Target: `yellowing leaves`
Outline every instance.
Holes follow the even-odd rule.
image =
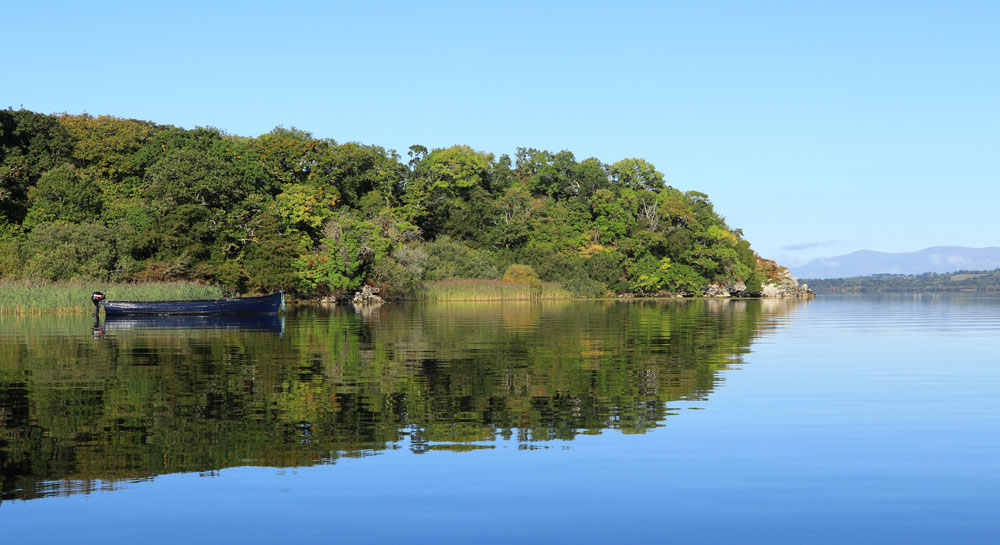
[[[735,234],[722,227],[716,225],[712,225],[706,230],[706,234],[712,239],[721,242],[727,242],[735,244],[738,239]]]

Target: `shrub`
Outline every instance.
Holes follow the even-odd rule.
[[[604,249],[595,253],[589,258],[585,262],[589,277],[594,280],[604,285],[608,289],[615,292],[623,292],[629,289],[627,282],[622,279],[625,267],[624,265],[625,257],[620,251]]]
[[[498,279],[500,275],[489,254],[469,247],[445,235],[424,246],[427,253],[423,280],[438,280],[462,278]]]
[[[691,267],[682,263],[674,263],[668,258],[657,259],[653,256],[648,254],[629,267],[629,278],[632,290],[637,293],[651,294],[664,290],[674,293],[698,293],[708,285],[708,280],[701,276]]]
[[[531,285],[540,284],[541,282],[537,274],[532,267],[527,265],[515,264],[511,264],[506,270],[502,279],[506,282],[530,284]]]
[[[745,281],[746,288],[744,292],[747,294],[758,294],[762,291],[762,287],[766,276],[764,271],[754,270]]]
[[[525,284],[531,288],[532,297],[541,297],[542,283],[534,269],[527,265],[513,264],[507,268],[503,277],[503,281],[507,283],[520,284]]]
[[[381,291],[381,296],[389,298],[403,298],[411,295],[416,292],[420,284],[419,277],[398,261],[390,257],[386,257],[376,262],[373,267],[370,278]]]
[[[19,274],[22,268],[21,245],[19,239],[12,237],[4,237],[0,239],[0,278],[16,278]]]
[[[115,253],[113,243],[113,233],[104,225],[89,223],[75,224],[58,222],[40,224],[34,228],[28,236],[24,247],[26,276],[35,278],[51,280],[88,279],[107,279],[115,262]]]

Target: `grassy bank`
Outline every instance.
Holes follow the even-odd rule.
[[[533,286],[529,284],[508,282],[497,280],[467,279],[454,279],[426,282],[423,288],[415,294],[415,299],[435,301],[491,301],[545,299],[567,299],[575,297],[571,293],[555,282],[543,283],[539,286]]]
[[[29,314],[47,312],[68,313],[92,313],[93,307],[90,298],[93,291],[101,291],[111,300],[176,300],[220,298],[224,295],[221,287],[211,286],[188,282],[111,283],[95,281],[48,282],[19,280],[17,281],[0,281],[0,314]]]

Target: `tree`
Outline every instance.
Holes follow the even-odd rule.
[[[596,192],[590,200],[590,205],[594,215],[593,225],[596,236],[598,242],[612,242],[625,236],[630,222],[629,215],[611,191],[606,189],[601,189]]]
[[[52,169],[43,174],[37,185],[29,191],[30,209],[24,221],[25,228],[30,228],[41,223],[59,220],[76,223],[99,219],[103,204],[101,189],[93,179],[69,163]]]
[[[612,182],[633,189],[643,189],[656,192],[664,189],[664,175],[656,170],[655,166],[643,159],[635,158],[627,158],[612,164],[609,168],[609,176]]]
[[[59,221],[39,224],[29,234],[24,245],[25,263],[25,273],[28,277],[50,280],[95,279],[105,280],[110,276],[115,259],[112,232],[102,224],[90,223],[73,224]]]
[[[328,221],[323,230],[324,235],[319,250],[303,256],[295,260],[297,275],[305,289],[344,293],[357,289],[365,279],[368,269],[378,260],[388,255],[392,249],[391,241],[383,236],[378,226],[366,221],[360,221],[345,215]]]
[[[433,191],[441,191],[450,195],[456,195],[475,187],[481,187],[490,190],[489,173],[490,156],[477,152],[466,146],[457,145],[449,148],[433,150],[420,165],[422,172],[426,178],[425,184]]]
[[[73,138],[54,116],[39,114],[22,109],[16,110],[0,110],[0,230],[7,225],[19,225],[28,211],[28,193],[46,171],[70,161],[73,147]]]
[[[295,184],[285,184],[284,191],[275,198],[276,207],[279,216],[289,231],[294,235],[303,247],[310,247],[320,239],[320,230],[324,222],[332,217],[338,202],[338,196],[335,192],[331,195],[326,193],[323,188],[309,184],[297,183]]]
[[[379,146],[367,146],[352,142],[329,148],[328,153],[321,158],[321,162],[317,167],[317,171],[328,177],[337,188],[341,198],[346,205],[354,207],[360,203],[362,197],[372,190],[378,191],[387,206],[395,204],[401,195],[406,174],[406,169],[394,152],[388,152]]]
[[[193,204],[186,204],[174,208],[139,235],[135,250],[138,259],[152,258],[151,268],[155,276],[166,278],[183,278],[189,275],[193,265],[210,257],[214,235],[207,222],[209,211],[203,207]]]
[[[436,149],[416,164],[410,174],[406,184],[405,217],[417,223],[425,234],[433,238],[444,231],[454,210],[467,207],[462,201],[478,194],[477,189],[489,192],[493,189],[489,174],[492,157],[475,151],[467,146],[454,146],[444,149]]]
[[[322,169],[318,168],[322,157],[329,155],[329,149],[337,145],[335,141],[314,138],[311,133],[293,128],[276,127],[272,131],[253,140],[250,144],[250,148],[269,174],[283,184],[304,184],[309,183],[318,186],[328,185],[332,183],[330,179],[320,179]]]
[[[577,197],[585,201],[590,199],[597,190],[608,188],[608,177],[606,167],[597,158],[589,158],[577,164],[569,191],[571,193]]]
[[[579,194],[579,183],[576,179],[579,166],[572,152],[565,150],[555,154],[550,152],[532,149],[518,148],[517,153],[517,174],[522,183],[527,186],[534,195],[545,195],[557,200]]]
[[[132,160],[132,156],[142,149],[161,129],[151,122],[107,116],[93,117],[84,113],[83,115],[64,115],[57,118],[59,122],[75,140],[72,155],[74,161],[102,186],[102,190],[112,196],[135,196],[142,169]]]

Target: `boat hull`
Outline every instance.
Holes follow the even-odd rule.
[[[212,300],[170,301],[114,301],[104,300],[103,304],[106,316],[142,315],[217,315],[240,314],[277,314],[284,305],[283,293],[279,292],[274,294],[256,297],[236,298]]]

